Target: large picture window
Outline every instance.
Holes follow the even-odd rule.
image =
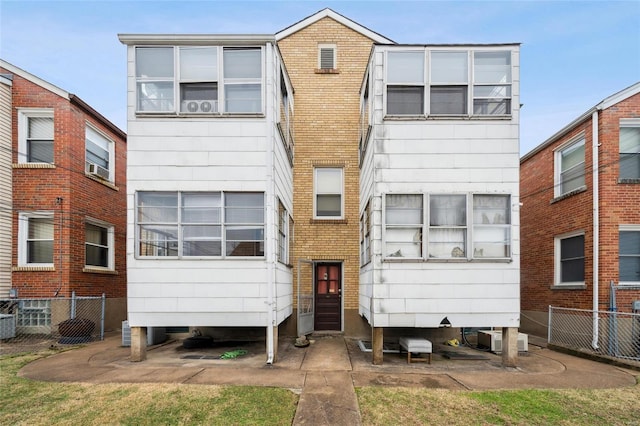
[[[389,48],[386,54],[386,115],[422,115],[446,118],[470,116],[509,116],[512,111],[512,63],[510,50],[499,50],[481,51],[450,48],[444,49],[401,50]]]
[[[262,106],[263,68],[262,47],[240,47],[190,46],[188,47],[136,47],[136,75],[137,111],[143,113],[217,114],[216,113],[260,113],[264,110]]]
[[[140,192],[137,195],[137,227],[138,231],[137,250],[139,256],[203,257],[264,256],[264,193],[233,192]]]
[[[385,258],[407,258],[437,260],[509,259],[511,255],[511,196],[504,194],[387,194],[385,198],[384,217],[384,252]],[[425,200],[428,210],[424,211]]]

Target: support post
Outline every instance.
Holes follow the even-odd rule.
[[[383,363],[383,328],[381,327],[372,327],[372,364],[377,365],[382,365]]]
[[[502,327],[502,363],[504,367],[517,367],[518,351],[518,344],[517,340],[518,336],[518,328],[514,327]]]
[[[272,348],[267,341],[267,358],[270,362],[268,363],[272,364],[277,362],[278,350],[278,326],[271,326],[272,331],[271,335],[272,343]],[[269,352],[270,348],[271,350],[271,355]],[[269,339],[269,336],[266,337]]]
[[[131,327],[131,362],[138,362],[146,360],[147,344],[147,331],[146,327]]]

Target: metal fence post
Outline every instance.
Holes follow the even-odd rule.
[[[100,340],[104,340],[104,336],[105,318],[105,314],[106,298],[105,293],[102,293],[101,308],[101,323],[100,336]]]
[[[551,343],[552,327],[552,307],[553,306],[549,305],[548,310],[548,330],[547,335],[548,333],[547,339],[547,343]]]
[[[76,296],[75,291],[72,291],[71,304],[70,320],[71,319],[75,319],[76,315]]]

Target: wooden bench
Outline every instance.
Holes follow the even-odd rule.
[[[429,364],[431,364],[432,356],[432,343],[428,340],[424,338],[417,338],[403,337],[399,339],[400,351],[401,353],[404,348],[407,352],[407,362],[411,364],[412,360],[417,363],[418,361],[423,362],[428,361]],[[424,353],[428,354],[428,358],[412,358],[412,353]]]

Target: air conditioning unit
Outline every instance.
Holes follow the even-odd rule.
[[[92,175],[97,176],[104,179],[109,179],[109,170],[103,167],[93,163],[89,163],[88,166],[88,173]]]
[[[147,327],[147,346],[150,346],[162,343],[167,340],[166,329],[165,327]],[[131,330],[129,324],[127,320],[122,322],[122,346],[127,347],[131,347]]]
[[[217,101],[211,100],[190,100],[186,101],[182,101],[181,108],[181,112],[197,114],[198,113],[216,113],[218,109]]]
[[[491,352],[495,352],[497,353],[502,352],[502,331],[498,330],[488,331],[490,330],[482,330],[478,331],[477,340],[478,346],[489,348]],[[517,342],[517,347],[519,352],[528,352],[528,334],[518,333]]]

